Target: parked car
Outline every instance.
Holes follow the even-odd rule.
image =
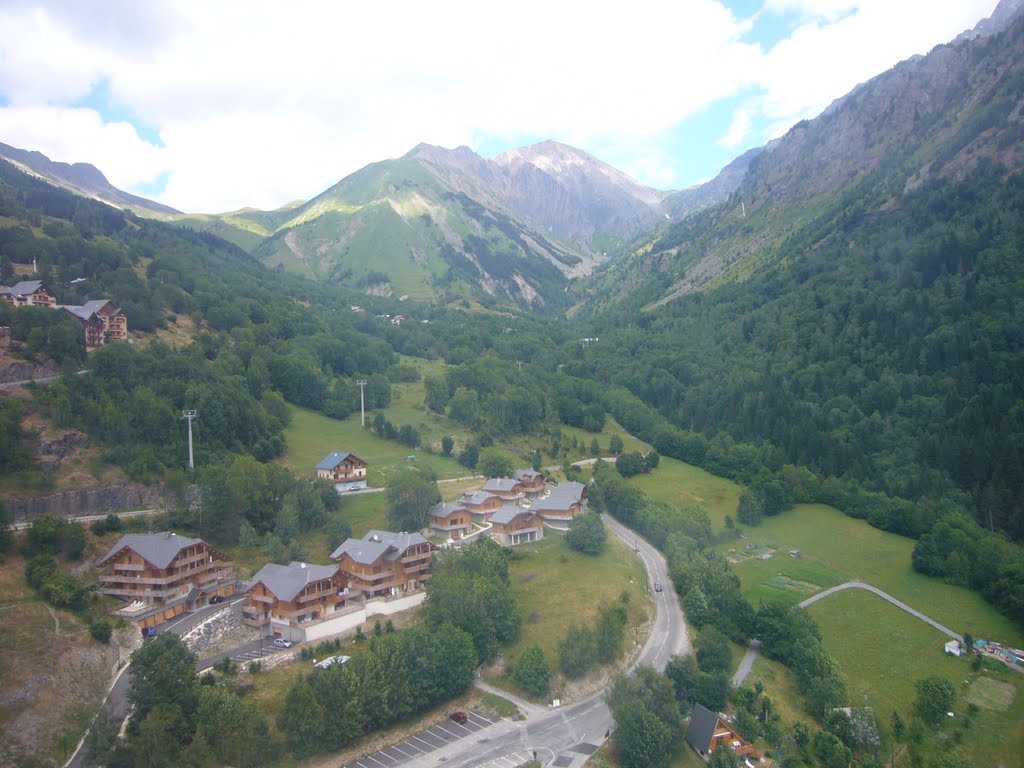
[[[215,595],[210,598],[210,604],[216,604],[223,603],[225,599],[223,595]]]
[[[294,644],[290,641],[282,638],[276,638],[273,642],[273,646],[279,648],[286,649],[290,648]]]
[[[466,713],[462,711],[456,711],[451,713],[450,718],[452,721],[458,724],[463,725],[467,723],[468,717]]]
[[[154,627],[143,627],[141,631],[143,638],[151,638],[157,636],[157,629]]]
[[[662,592],[663,590],[662,582],[658,581],[654,583],[654,591],[657,592]]]

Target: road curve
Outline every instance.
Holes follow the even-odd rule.
[[[863,589],[875,594],[908,613],[930,625],[949,637],[962,641],[964,637],[923,614],[878,588],[866,583],[858,581],[849,581],[821,592],[799,603],[799,607],[804,608],[836,592],[854,588]]]
[[[925,622],[944,634],[962,642],[962,636],[890,595],[877,587],[860,581],[849,581],[823,591],[799,603],[799,608],[805,608],[837,592],[849,589],[864,589],[880,597],[915,617]],[[749,673],[758,654],[760,646],[760,641],[753,639],[737,671],[731,679],[732,685],[737,686],[743,683]]]
[[[516,752],[535,750],[540,754],[571,757],[570,768],[579,768],[595,748],[605,741],[605,735],[615,724],[604,699],[604,691],[576,704],[529,717],[525,722],[500,721],[486,730],[486,743],[469,740],[450,745],[443,755],[445,768],[477,768],[502,764],[502,758]],[[664,556],[645,540],[607,515],[602,515],[606,525],[621,540],[633,548],[644,563],[650,583],[661,581],[665,591],[653,593],[656,611],[654,626],[646,643],[633,665],[646,664],[662,670],[673,655],[689,653],[691,647],[684,616],[668,575],[668,569]]]

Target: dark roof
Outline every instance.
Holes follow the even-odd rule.
[[[393,560],[397,558],[411,546],[417,544],[426,543],[426,539],[419,533],[396,533],[376,530],[372,530],[367,532],[362,539],[349,538],[336,549],[331,555],[331,559],[337,560],[347,553],[357,563],[367,565],[374,563],[384,554],[388,553],[386,559]]]
[[[432,517],[444,518],[457,511],[466,511],[461,505],[451,502],[441,502],[431,507],[428,514]]]
[[[164,532],[155,534],[125,534],[120,539],[108,552],[100,562],[102,565],[124,548],[129,548],[154,566],[161,569],[166,568],[181,550],[195,544],[203,543],[201,539],[195,539],[170,532]]]
[[[490,522],[499,524],[506,525],[520,515],[528,515],[535,514],[532,509],[527,509],[505,506],[494,513],[490,518]]]
[[[500,497],[482,490],[478,490],[476,491],[464,493],[460,500],[464,504],[480,505],[489,500],[496,499],[500,501]]]
[[[499,491],[510,492],[516,490],[516,486],[521,485],[520,481],[509,478],[491,478],[486,481],[482,488],[485,491]]]
[[[32,280],[30,281],[21,281],[12,286],[8,289],[10,293],[21,296],[31,295],[41,288],[45,288],[45,282],[38,280]]]
[[[718,715],[699,704],[695,704],[685,736],[687,742],[702,755],[708,754],[718,720]]]
[[[348,452],[332,452],[326,456],[323,460],[316,465],[316,469],[332,470],[343,462],[347,458],[352,455]]]
[[[258,583],[262,582],[279,600],[290,601],[304,589],[309,583],[330,578],[338,571],[338,566],[334,565],[330,566],[313,565],[297,562],[293,562],[286,566],[272,563],[263,566],[254,576],[250,583],[250,589]]]
[[[539,477],[543,477],[542,473],[529,469],[527,470],[517,470],[513,472],[513,479],[525,482],[532,482]]]

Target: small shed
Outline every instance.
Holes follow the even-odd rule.
[[[951,640],[945,643],[944,648],[946,654],[950,654],[958,657],[962,655],[963,651],[961,643],[956,640]]]

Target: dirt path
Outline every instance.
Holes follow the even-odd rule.
[[[866,583],[858,581],[849,581],[823,591],[799,603],[799,608],[805,608],[835,593],[849,589],[863,589],[873,593],[906,612],[930,625],[947,636],[962,642],[963,638],[958,634],[878,588]],[[741,685],[749,674],[759,652],[760,642],[754,638],[750,644],[745,655],[731,681],[734,686]]]

